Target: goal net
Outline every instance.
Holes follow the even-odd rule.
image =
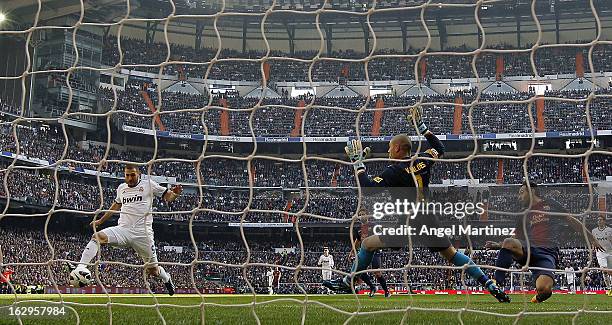
[[[605,221],[612,205],[610,134],[610,86],[612,77],[610,5],[604,1],[468,0],[341,0],[151,0],[45,1],[8,3],[0,19],[0,41],[7,50],[0,75],[2,210],[0,214],[0,295],[0,315],[7,315],[20,306],[65,307],[72,320],[104,314],[103,321],[139,321],[130,312],[153,314],[160,323],[175,323],[184,309],[192,321],[274,322],[266,310],[282,313],[283,305],[298,306],[295,322],[308,323],[315,309],[337,317],[336,322],[389,317],[403,323],[430,313],[463,323],[479,317],[503,317],[515,322],[557,315],[579,321],[583,317],[610,317],[610,306],[590,305],[590,295],[566,309],[531,309],[526,303],[536,292],[530,277],[534,271],[551,272],[557,281],[571,281],[571,285],[555,284],[554,293],[600,293],[610,286],[589,236],[601,215]],[[380,267],[351,273],[358,227],[372,234],[377,218],[359,214],[377,194],[364,190],[343,150],[348,140],[360,139],[373,152],[365,158],[366,173],[373,177],[398,160],[387,158],[388,143],[395,135],[406,134],[413,143],[408,170],[418,170],[416,157],[431,147],[419,130],[418,110],[429,130],[445,142],[445,155],[429,155],[422,161],[435,163],[427,177],[433,194],[451,203],[482,203],[482,212],[463,212],[441,219],[444,226],[482,228],[482,232],[450,233],[451,244],[474,260],[490,278],[496,269],[509,270],[507,290],[514,293],[512,308],[484,308],[478,295],[488,292],[467,274],[468,266],[455,266],[414,242],[388,245],[400,250],[382,250]],[[184,192],[175,202],[153,201],[155,248],[161,265],[173,276],[179,295],[166,299],[163,283],[146,275],[145,266],[133,250],[103,247],[89,267],[94,279],[90,288],[70,288],[67,277],[93,232],[90,222],[100,219],[113,203],[127,163],[138,165],[143,178],[171,188],[181,184]],[[510,269],[495,267],[497,250],[485,250],[486,240],[501,241],[512,234],[487,232],[510,227],[527,212],[548,212],[521,206],[516,196],[523,181],[532,181],[547,198],[554,199],[587,227],[579,232],[553,234],[564,243],[554,269],[513,264]],[[366,288],[359,283],[348,301],[319,300],[327,266],[317,263],[328,245],[335,260],[330,279],[348,276],[356,283],[360,274],[382,271],[392,293],[403,298],[371,307],[361,296]],[[445,304],[422,303],[414,293],[448,295]],[[215,298],[212,294],[245,294],[240,302]],[[530,225],[525,221],[516,231],[526,231]],[[116,223],[113,218],[97,230]]]

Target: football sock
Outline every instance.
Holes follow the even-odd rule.
[[[489,279],[482,271],[469,257],[464,254],[460,252],[456,252],[455,256],[452,258],[451,262],[456,266],[463,266],[467,264],[469,266],[466,270],[466,272],[472,279],[476,280],[483,286],[487,287]]]
[[[87,245],[84,250],[81,257],[78,267],[86,267],[97,254],[98,250],[98,245],[96,241],[92,239]]]
[[[374,286],[371,279],[370,275],[368,273],[364,273],[360,275],[360,277],[366,285],[368,285],[369,288],[373,288]]]
[[[388,291],[388,289],[385,277],[383,276],[379,276],[381,277],[377,277],[377,280],[383,290],[386,292]]]
[[[501,248],[498,253],[496,261],[495,266],[505,268],[509,268],[512,264],[512,255],[511,251],[505,248]],[[506,271],[500,270],[495,270],[494,277],[496,281],[499,286],[505,286]]]
[[[170,275],[166,272],[164,268],[160,266],[158,266],[159,272],[159,276],[165,284],[166,283],[170,280]]]
[[[352,272],[357,272],[365,269],[371,264],[373,257],[374,253],[373,251],[369,251],[367,250],[362,246],[359,250],[356,257],[351,269]],[[350,280],[348,275],[343,278],[344,282],[348,284]]]

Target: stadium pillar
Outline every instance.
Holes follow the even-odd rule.
[[[327,55],[328,57],[332,57],[333,47],[332,48],[333,32],[332,25],[327,23],[326,23],[322,26],[324,26],[325,35],[326,39],[326,45]]]
[[[267,83],[270,78],[270,63],[266,61],[266,62],[263,63],[263,75],[265,83]]]
[[[576,53],[575,62],[575,72],[577,77],[579,78],[583,78],[584,76],[584,56],[582,51],[581,50]]]
[[[242,52],[243,54],[246,53],[247,41],[247,33],[248,19],[246,16],[243,21],[242,32]]]
[[[426,77],[427,69],[427,61],[426,57],[422,57],[420,61],[419,62],[419,72],[420,74],[419,79],[422,81],[424,81]]]
[[[453,134],[457,135],[462,133],[462,110],[463,98],[459,96],[455,98],[454,114],[453,121]]]
[[[156,29],[157,31],[158,22],[155,22],[147,21],[145,43],[147,50],[151,44],[153,44],[155,37]]]
[[[284,222],[288,222],[289,218],[289,214],[286,212],[289,212],[291,209],[293,204],[292,199],[289,199],[287,202],[285,209],[286,214],[284,216]]]
[[[141,90],[140,93],[148,107],[152,113],[155,113],[157,110],[150,97],[147,91],[145,90]],[[165,126],[163,125],[159,115],[154,115],[154,120],[158,127],[161,131],[165,131]]]
[[[290,55],[293,56],[295,51],[295,26],[293,25],[289,25],[285,20],[283,23],[287,32],[288,36],[288,42]]]
[[[340,173],[340,165],[338,164],[336,164],[334,172],[332,176],[331,185],[333,187],[337,187],[338,183],[338,177]]]
[[[370,35],[369,34],[369,29],[368,25],[366,21],[362,21],[361,23],[362,31],[363,29],[364,45],[364,53],[368,53],[370,52],[369,39]]]
[[[200,21],[196,22],[195,42],[194,46],[197,51],[201,50],[202,36],[204,28],[204,24]]]
[[[606,199],[605,194],[600,194],[598,198],[598,210],[603,212],[599,215],[601,215],[605,216],[605,212],[602,211],[607,211],[606,208],[607,207],[606,203]]]
[[[560,44],[560,35],[559,16],[559,12],[556,5],[555,7],[554,5],[555,23],[555,29],[556,43],[559,44]]]
[[[304,100],[300,100],[297,105],[297,107],[294,111],[294,127],[291,132],[291,136],[294,137],[298,137],[301,135],[302,119],[304,109],[305,105],[305,101]]]
[[[403,53],[405,54],[407,51],[407,29],[406,22],[402,20],[401,16],[400,19],[400,25],[402,36],[402,45]]]
[[[544,117],[544,112],[545,106],[544,99],[540,97],[539,96],[536,100],[536,131],[539,132],[544,132],[545,130]]]
[[[584,157],[582,160],[582,179],[584,183],[589,183],[587,175],[586,166],[585,164],[586,160]]]
[[[376,101],[375,105],[376,109],[374,113],[374,117],[371,131],[371,135],[374,136],[379,136],[380,134],[381,124],[384,113],[384,101],[380,96]]]
[[[106,40],[107,41],[110,30],[110,26],[106,26],[105,28],[104,26],[103,42],[105,44],[106,44]]]
[[[496,61],[496,80],[501,80],[504,72],[504,58],[502,54],[497,54]]]
[[[251,174],[250,179],[254,184],[255,180],[256,170],[255,165],[251,162],[250,161],[251,166],[250,164],[250,168]]]
[[[436,20],[437,26],[439,34],[440,48],[441,52],[445,50],[448,43],[448,35],[446,27],[446,24],[443,22],[442,17],[438,16],[437,15]]]
[[[497,184],[503,184],[504,180],[503,173],[503,159],[499,158],[501,159],[498,159],[497,167],[497,171],[496,180]]]
[[[221,135],[226,136],[230,134],[229,112],[225,109],[221,111],[220,116],[220,129]],[[227,99],[223,98],[222,97],[219,101],[220,106],[227,108],[228,106]]]
[[[515,14],[516,24],[516,31],[517,43],[517,47],[520,47],[521,45],[521,29],[520,14],[518,11],[518,9],[514,9],[516,10]]]

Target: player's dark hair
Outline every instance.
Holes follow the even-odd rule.
[[[138,171],[139,171],[139,169],[137,165],[130,163],[126,164],[125,163],[124,169],[134,169]]]
[[[531,189],[532,193],[536,195],[537,196],[539,196],[539,189],[537,183],[531,180],[523,180],[522,185],[522,186],[526,186],[528,185]]]

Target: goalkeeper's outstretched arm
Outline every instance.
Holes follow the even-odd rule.
[[[363,160],[369,152],[369,148],[363,148],[360,140],[352,140],[347,143],[345,150],[354,167],[356,173],[361,187],[391,187],[397,185],[398,179],[398,170],[391,167],[386,167],[382,174],[373,178],[368,177]],[[444,155],[445,148],[439,138],[430,131],[422,120],[420,111],[415,109],[408,119],[411,123],[414,117],[419,134],[423,135],[431,148],[422,153],[417,154],[419,157],[439,159]],[[398,135],[392,139],[390,143],[389,158],[398,159],[403,159],[410,155],[411,147],[410,137],[403,135]],[[434,162],[433,160],[421,160],[426,166],[429,169]],[[393,153],[391,148],[397,148]]]

